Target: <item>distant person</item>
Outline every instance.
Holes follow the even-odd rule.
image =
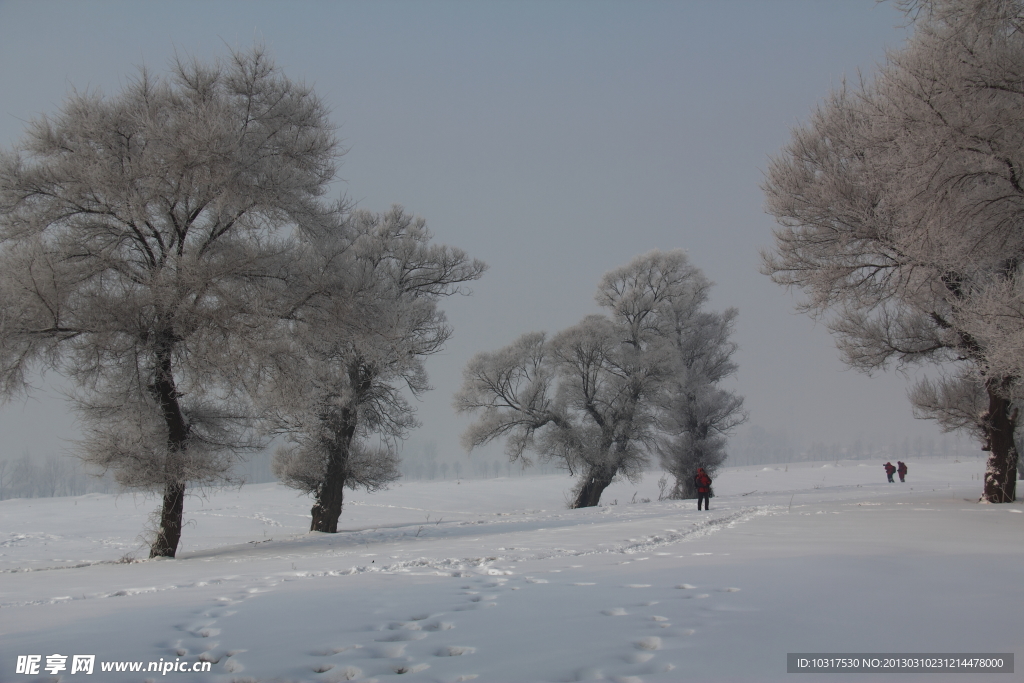
[[[704,505],[704,510],[710,510],[710,493],[712,481],[703,468],[699,467],[694,477],[694,481],[698,495],[698,510],[701,510],[702,502]]]
[[[898,461],[897,466],[898,464],[897,471],[901,483],[905,483],[905,477],[908,471],[907,465],[901,461]]]
[[[887,476],[889,483],[894,483],[893,476],[896,472],[897,468],[890,463],[892,462],[886,462],[884,466]]]

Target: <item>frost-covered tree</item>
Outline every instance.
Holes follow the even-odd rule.
[[[143,70],[114,96],[73,92],[57,113],[31,121],[22,142],[0,156],[0,394],[8,398],[26,390],[31,371],[53,370],[70,379],[85,434],[81,447],[84,459],[114,473],[124,487],[158,491],[163,502],[150,556],[174,556],[180,539],[185,487],[224,479],[236,454],[255,444],[252,413],[241,387],[249,350],[275,323],[281,286],[294,263],[287,237],[294,229],[331,211],[320,202],[334,176],[339,151],[327,108],[310,88],[281,75],[261,49],[234,53],[224,62],[175,61],[167,78]]]
[[[1021,366],[1019,340],[1024,338],[1024,316],[1019,315],[1024,257],[1024,85],[1024,7],[1019,0],[920,0],[903,3],[913,21],[913,34],[904,48],[890,53],[874,79],[833,93],[771,164],[764,187],[769,211],[780,223],[774,250],[764,255],[764,272],[781,284],[806,291],[803,311],[826,319],[848,364],[868,372],[894,364],[934,363],[946,368],[944,377],[918,385],[910,395],[920,416],[937,418],[945,428],[968,428],[981,437],[983,449],[990,451],[982,499],[992,503],[1014,501],[1017,455],[1013,439],[1018,415],[1013,400],[1020,390]]]
[[[654,251],[638,257],[629,264],[604,275],[595,299],[609,313],[591,316],[549,339],[544,333],[528,333],[503,350],[475,355],[464,370],[464,382],[453,403],[459,413],[476,413],[476,419],[461,437],[467,450],[500,438],[506,438],[506,452],[510,460],[525,459],[527,450],[563,464],[578,479],[572,507],[597,506],[603,491],[618,477],[638,478],[661,440],[666,455],[671,449],[667,441],[689,427],[684,418],[699,411],[679,390],[691,380],[695,398],[706,394],[697,390],[697,362],[689,375],[686,352],[695,341],[688,336],[697,329],[687,317],[699,317],[709,283],[680,250],[668,252]],[[692,453],[683,446],[675,455]]]
[[[664,433],[657,443],[663,469],[675,476],[675,483],[668,496],[674,498],[695,498],[697,494],[693,476],[700,466],[712,477],[728,456],[725,450],[727,435],[746,420],[746,414],[742,409],[743,399],[720,386],[721,382],[735,374],[737,366],[731,359],[737,347],[730,339],[738,312],[733,307],[722,313],[704,310],[711,283],[702,278],[696,280],[692,296],[676,298],[666,312],[669,317],[671,347],[677,365],[666,394],[662,420]]]
[[[275,472],[286,484],[314,496],[311,530],[335,534],[342,509],[344,487],[377,490],[399,477],[397,444],[415,424],[414,410],[403,394],[404,389],[416,398],[430,388],[424,366],[425,359],[441,350],[453,332],[438,304],[441,298],[460,292],[463,284],[481,277],[486,266],[458,249],[433,243],[424,219],[414,218],[396,206],[382,215],[359,210],[323,227],[303,230],[302,286],[295,287],[296,304],[284,321],[284,346],[276,350],[277,361],[266,391],[279,431],[289,434],[291,445],[278,450],[274,464]]]

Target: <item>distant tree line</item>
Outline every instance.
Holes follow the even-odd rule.
[[[814,440],[802,445],[784,433],[753,425],[737,433],[730,441],[729,465],[736,466],[799,462],[821,462],[843,460],[887,460],[898,458],[906,460],[920,458],[943,457],[977,457],[978,453],[969,446],[969,441],[945,437],[938,441],[920,436],[885,442],[867,439],[857,439],[851,442]]]
[[[27,453],[17,458],[0,459],[0,499],[75,496],[91,493],[110,493],[120,489],[112,477],[98,477],[93,473],[89,473],[77,458],[52,454],[40,459],[32,457]]]

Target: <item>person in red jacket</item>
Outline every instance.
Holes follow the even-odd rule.
[[[906,464],[901,461],[898,461],[897,465],[897,472],[899,476],[901,483],[905,483],[905,477],[908,471]]]
[[[890,463],[892,462],[886,462],[884,466],[885,471],[887,475],[888,480],[889,484],[894,482],[893,478],[894,472],[896,474],[897,468]]]
[[[698,510],[701,510],[702,501],[705,510],[709,510],[711,485],[712,481],[703,468],[699,467],[695,476],[694,481],[698,495]]]

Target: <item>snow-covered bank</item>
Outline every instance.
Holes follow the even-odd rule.
[[[845,462],[725,469],[716,481],[711,513],[696,511],[693,501],[658,501],[656,476],[636,485],[618,483],[604,495],[610,505],[582,510],[565,510],[566,477],[550,476],[455,482],[411,482],[374,495],[351,494],[337,535],[307,534],[309,500],[270,483],[214,493],[186,503],[187,526],[178,560],[115,564],[129,552],[145,557],[139,537],[154,502],[126,496],[89,495],[77,498],[17,500],[0,502],[0,680],[36,680],[14,672],[19,654],[95,654],[98,661],[214,661],[211,673],[169,673],[181,681],[329,681],[355,679],[447,681],[678,680],[770,680],[786,678],[786,652],[1013,652],[1024,630],[1019,572],[1024,553],[1024,505],[976,505],[983,462],[913,461],[907,484],[887,484],[880,463]],[[146,680],[147,674],[107,673],[109,680]]]

